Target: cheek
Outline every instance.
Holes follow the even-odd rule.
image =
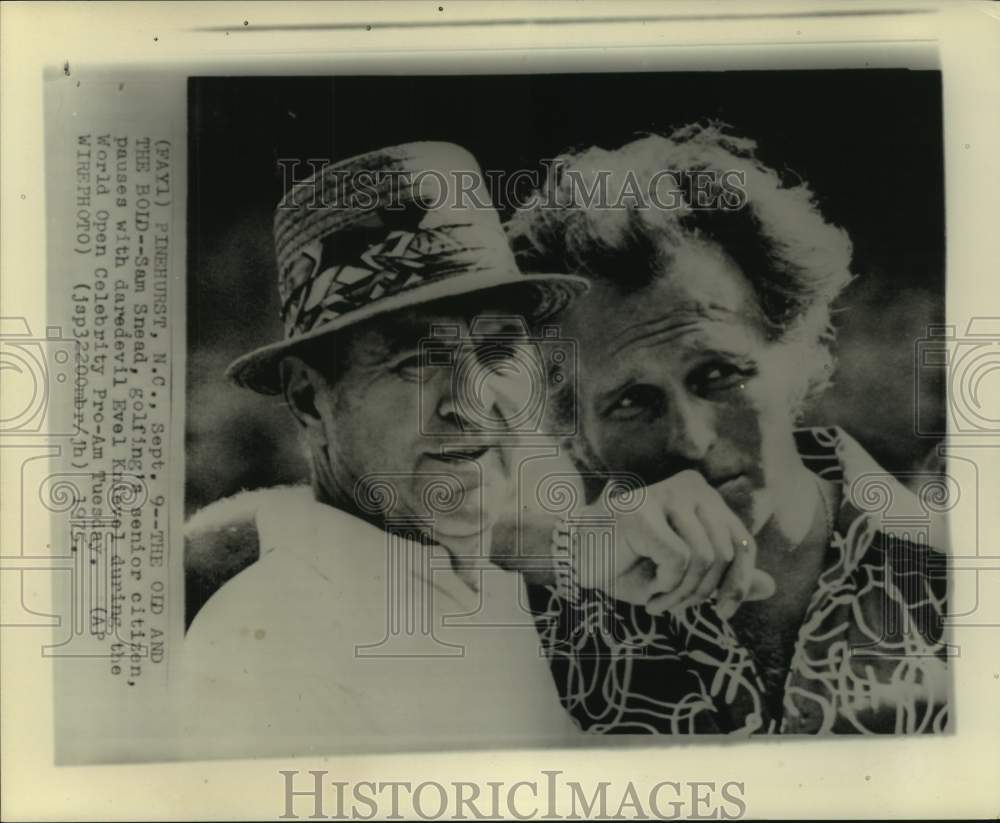
[[[611,474],[618,473],[636,475],[646,484],[658,482],[676,470],[669,457],[669,444],[659,440],[663,433],[663,427],[647,423],[637,422],[623,424],[591,417],[586,419],[582,431],[582,445],[578,447],[578,452],[584,459],[588,470],[600,474]]]
[[[767,412],[754,392],[750,389],[741,391],[728,402],[718,405],[715,410],[717,441],[716,449],[722,459],[718,462],[725,464],[726,459],[734,459],[738,456],[749,459],[752,464],[759,463],[768,426],[766,418]]]
[[[330,423],[333,431],[332,442],[336,443],[337,451],[356,474],[408,471],[413,468],[413,443],[417,425],[415,406],[407,393],[385,387],[372,386],[369,390],[342,393]]]
[[[597,435],[588,439],[591,448],[602,467],[610,471],[631,472],[645,477],[654,462],[652,458],[658,451],[657,444],[653,443],[650,438],[641,439],[636,437],[633,426],[621,426],[607,422],[595,424],[592,430]]]
[[[574,442],[574,455],[577,460],[588,473],[601,474],[608,472],[637,472],[636,459],[641,458],[644,450],[637,448],[637,439],[630,435],[629,427],[620,426],[603,419],[590,407],[589,398],[584,398],[581,407],[578,432]]]
[[[374,450],[398,461],[403,460],[412,462],[413,445],[421,428],[417,413],[416,386],[406,385],[401,392],[398,387],[386,392],[375,392],[370,395],[358,410],[367,439]]]
[[[729,419],[721,421],[721,429],[733,433],[729,436],[747,453],[752,453],[763,475],[772,475],[775,469],[784,469],[790,447],[794,452],[793,419],[789,396],[789,381],[782,375],[774,375],[769,379],[765,374],[748,390],[742,407],[732,409]]]

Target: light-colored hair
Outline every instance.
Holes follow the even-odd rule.
[[[833,369],[831,305],[851,279],[852,244],[845,231],[825,220],[809,187],[802,179],[791,180],[757,160],[755,141],[731,134],[729,126],[715,121],[684,126],[667,136],[646,135],[612,151],[594,147],[563,154],[555,160],[545,184],[531,204],[516,211],[505,227],[522,271],[573,273],[611,284],[625,295],[642,289],[670,269],[673,251],[691,240],[715,244],[735,262],[751,283],[765,334],[772,340],[800,340],[808,354],[800,405],[827,387]],[[706,171],[716,173],[706,193],[724,207],[695,208],[691,196],[691,182]],[[735,208],[719,179],[739,180],[746,196]],[[625,190],[647,192],[655,188],[658,200],[615,198]],[[599,181],[611,199],[601,203],[593,195]]]

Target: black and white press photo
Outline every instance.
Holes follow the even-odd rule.
[[[989,66],[996,16],[991,4],[629,1],[47,4],[26,1],[0,7],[0,207],[3,309],[0,313],[0,632],[4,819],[652,819],[979,816],[996,805],[998,569],[1000,311],[996,299],[999,79]]]
[[[898,69],[776,69],[755,71],[420,76],[192,77],[188,85],[188,198],[184,573],[184,638],[180,653],[181,726],[193,751],[265,754],[602,744],[627,735],[665,746],[679,738],[944,734],[953,730],[948,601],[943,369],[915,354],[944,327],[945,287],[943,127],[940,71]]]

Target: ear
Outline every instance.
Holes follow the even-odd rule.
[[[297,356],[288,356],[280,364],[280,372],[284,399],[293,416],[306,433],[312,436],[321,435],[323,431],[322,418],[318,405],[319,394],[326,388],[325,380],[319,372]]]

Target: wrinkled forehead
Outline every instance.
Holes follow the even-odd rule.
[[[605,343],[629,338],[632,329],[651,323],[674,320],[681,326],[717,323],[743,323],[757,319],[758,310],[754,293],[749,281],[735,264],[723,257],[678,255],[665,269],[640,288],[622,289],[609,279],[592,283],[590,292],[577,300],[564,316],[564,322],[579,330],[587,329],[600,335]]]
[[[593,284],[589,293],[578,299],[563,317],[563,333],[576,339],[584,357],[593,361],[612,363],[631,355],[654,349],[671,351],[678,347],[697,347],[704,344],[707,337],[723,338],[729,335],[744,337],[759,332],[759,308],[751,285],[738,267],[723,255],[712,252],[682,253],[676,255],[665,269],[644,286],[628,291],[605,279]]]

